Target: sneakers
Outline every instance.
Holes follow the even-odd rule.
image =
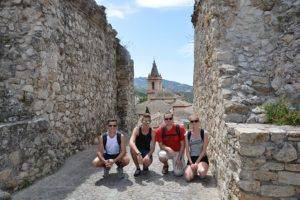
[[[168,167],[168,165],[164,165],[162,170],[162,174],[167,174],[168,172],[169,165]]]
[[[103,176],[104,178],[109,176],[109,170],[110,169],[104,168],[104,175]]]
[[[138,167],[134,173],[134,175],[135,177],[140,175],[141,173],[140,167],[139,169]]]
[[[117,172],[118,178],[121,178],[119,179],[124,178],[123,167],[117,167]]]
[[[144,166],[143,167],[143,171],[149,171],[149,168]]]

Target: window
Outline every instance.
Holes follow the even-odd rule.
[[[152,82],[152,90],[154,90],[155,89],[154,84],[154,82]]]

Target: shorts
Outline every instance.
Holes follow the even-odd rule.
[[[140,152],[143,158],[150,152],[150,150],[144,149],[139,149],[138,147],[138,149]],[[153,160],[152,154],[150,157],[151,160]]]
[[[110,154],[104,153],[104,159],[106,160],[110,159],[114,159],[120,154]]]
[[[206,155],[203,157],[202,158],[200,161],[201,162],[206,162],[209,166],[209,163],[207,155]],[[191,156],[191,159],[193,163],[195,163],[199,156]],[[189,161],[188,160],[187,165],[190,165]]]
[[[167,151],[161,150],[160,150],[158,154],[159,156],[160,157],[170,159],[172,159],[173,170],[175,175],[178,176],[182,176],[184,173],[185,165],[184,156],[182,155],[181,159],[182,167],[177,166],[176,163],[179,153],[180,152],[174,152],[177,153],[173,157],[166,152]]]

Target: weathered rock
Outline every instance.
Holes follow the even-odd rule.
[[[278,172],[278,182],[280,183],[284,183],[290,185],[298,185],[299,187],[300,183],[300,174],[298,173],[289,172],[281,171],[282,172]]]
[[[0,200],[11,200],[11,196],[10,193],[2,191],[1,189],[0,192]]]
[[[295,193],[295,188],[292,186],[282,186],[268,185],[264,185],[262,186],[261,187],[261,195],[269,197],[289,197],[294,195]]]
[[[256,193],[259,192],[260,186],[260,182],[258,181],[239,181],[238,183],[241,189],[248,192],[252,192]]]
[[[266,146],[260,145],[246,145],[242,144],[239,150],[239,152],[241,155],[253,157],[257,157],[263,155],[263,152],[264,154],[266,148],[264,147]]]
[[[278,153],[274,155],[274,158],[279,161],[285,162],[289,162],[294,160],[297,159],[297,152],[295,148],[290,144],[286,142],[283,145],[283,146],[279,151]]]

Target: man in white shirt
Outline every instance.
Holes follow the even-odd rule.
[[[107,124],[108,131],[105,133],[101,135],[100,139],[97,153],[97,157],[92,162],[93,166],[98,167],[103,167],[104,169],[104,177],[107,177],[109,175],[109,171],[112,166],[114,163],[118,166],[117,169],[119,179],[124,177],[123,171],[123,167],[129,164],[129,158],[126,154],[126,152],[125,139],[123,134],[118,132],[117,129],[117,120],[115,119],[109,119]]]

